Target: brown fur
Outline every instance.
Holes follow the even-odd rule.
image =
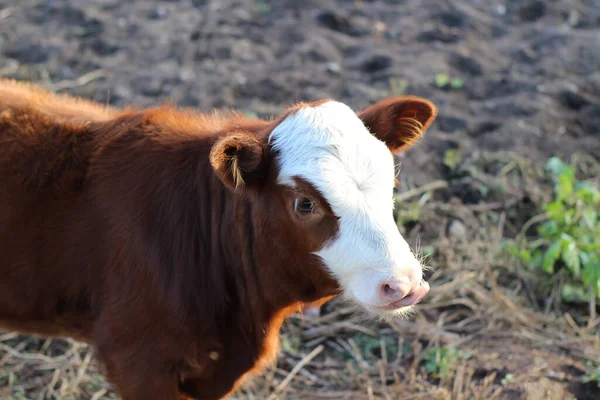
[[[294,218],[290,205],[299,196],[308,195],[326,203],[309,183],[299,180],[297,190],[287,190],[275,184],[276,169],[265,138],[284,117],[273,121],[249,120],[234,112],[208,115],[167,107],[143,110],[118,110],[46,92],[34,86],[0,79],[0,296],[0,326],[17,331],[50,336],[68,336],[94,344],[111,380],[122,399],[219,399],[235,390],[248,374],[256,372],[274,360],[278,347],[278,335],[284,319],[307,303],[321,305],[338,293],[338,285],[312,253],[337,232],[337,219],[328,207],[321,207],[319,220]],[[372,108],[367,115],[374,128],[383,125]],[[421,124],[427,125],[431,112]]]

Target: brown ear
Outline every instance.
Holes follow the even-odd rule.
[[[437,109],[434,104],[427,100],[422,98],[411,96],[401,96],[383,100],[369,107],[358,114],[359,117],[374,136],[386,143],[392,153],[397,153],[407,150],[419,139],[434,120],[437,115]]]
[[[267,148],[253,134],[242,131],[235,131],[219,139],[213,146],[210,153],[210,162],[217,175],[223,182],[226,185],[232,189],[236,189],[243,186],[258,184],[266,178],[267,170]]]

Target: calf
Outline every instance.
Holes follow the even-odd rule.
[[[167,106],[142,110],[119,110],[55,94],[25,83],[0,79],[0,325],[6,329],[48,336],[68,336],[94,345],[118,394],[125,400],[219,399],[236,390],[246,375],[257,372],[275,359],[281,325],[286,317],[306,304],[319,306],[340,293],[376,316],[388,318],[404,314],[428,292],[430,286],[423,281],[421,265],[397,230],[392,214],[395,176],[393,155],[409,148],[433,121],[437,112],[433,104],[416,96],[386,99],[357,114],[344,104],[330,100],[293,105],[278,118],[268,121],[248,119],[234,112],[207,114]]]

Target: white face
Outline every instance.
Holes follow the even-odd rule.
[[[393,193],[395,177],[394,159],[386,144],[371,134],[353,110],[342,103],[331,101],[314,107],[303,108],[290,115],[272,132],[270,140],[279,154],[278,160],[280,172],[278,182],[283,185],[295,186],[293,177],[300,177],[312,184],[328,202],[333,212],[339,219],[339,233],[316,252],[340,283],[346,296],[358,302],[368,310],[383,316],[403,314],[427,293],[429,286],[422,281],[422,266],[398,230],[393,217]]]

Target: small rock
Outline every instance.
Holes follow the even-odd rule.
[[[536,62],[538,57],[535,51],[529,47],[524,46],[514,50],[511,53],[511,58],[520,63],[527,64],[532,64]]]
[[[192,107],[196,108],[201,106],[202,102],[200,96],[197,92],[191,91],[186,91],[183,95],[181,101],[180,99],[180,104],[185,107]]]
[[[175,60],[179,63],[182,64],[185,57],[187,49],[188,49],[184,41],[179,41],[177,42],[171,43],[168,54],[169,54],[168,57],[173,60]]]
[[[70,5],[67,5],[61,9],[59,14],[62,22],[68,25],[77,26],[81,26],[85,24],[86,20],[86,16],[84,10]]]
[[[567,18],[567,24],[572,27],[579,27],[581,24],[581,19],[580,14],[577,10],[573,9],[569,10]]]
[[[582,128],[587,134],[591,135],[595,135],[600,137],[600,104],[592,104],[587,107],[581,110],[579,115],[578,120]]]
[[[78,36],[87,38],[88,37],[97,37],[104,31],[103,23],[99,20],[95,18],[89,18],[81,25],[74,29],[75,32]]]
[[[456,219],[452,220],[449,226],[448,230],[448,234],[450,237],[457,238],[466,238],[467,234],[467,230],[465,226],[460,220]]]
[[[483,68],[480,62],[472,57],[453,52],[449,55],[449,59],[448,61],[450,65],[460,71],[468,74],[474,76],[479,76],[483,74]]]
[[[12,44],[8,46],[4,53],[7,57],[12,58],[22,63],[28,64],[29,63],[42,63],[47,61],[49,57],[49,50],[45,47],[26,37],[22,36],[16,39]]]
[[[400,32],[395,28],[390,28],[384,33],[384,37],[388,40],[396,40],[400,38],[401,36]]]
[[[236,85],[235,96],[252,97],[266,103],[281,103],[288,102],[293,96],[291,88],[295,87],[293,82],[284,76],[271,76],[258,80],[254,79],[250,80],[244,85]]]
[[[141,76],[133,79],[131,83],[132,87],[138,92],[146,96],[151,97],[155,97],[161,95],[163,92],[163,84],[162,80],[151,76]]]
[[[444,132],[451,133],[463,131],[467,130],[467,121],[464,119],[459,117],[444,115],[438,115],[437,119],[437,123],[440,130]]]
[[[380,71],[389,68],[392,64],[392,59],[390,56],[382,54],[376,54],[369,57],[362,63],[361,68],[362,71],[368,73],[372,73]]]
[[[171,58],[163,61],[157,64],[156,64],[155,68],[156,72],[154,74],[163,78],[163,80],[169,80],[178,79],[180,75],[180,64],[175,60]]]
[[[199,39],[202,35],[201,31],[199,30],[194,30],[190,35],[190,39],[191,41],[195,41]]]
[[[328,56],[322,52],[316,49],[309,49],[306,53],[306,59],[307,57],[310,61],[319,62],[323,62],[328,60]]]
[[[424,31],[418,34],[416,38],[418,41],[428,43],[436,42],[449,43],[455,43],[460,40],[460,37],[449,29],[445,27],[441,26],[442,27],[437,27],[430,30]]]
[[[338,74],[341,70],[341,68],[339,64],[334,62],[330,62],[332,63],[328,63],[326,67],[327,72]]]
[[[208,3],[208,0],[192,0],[191,2],[193,6],[197,8],[201,8],[205,7]],[[172,1],[174,0],[170,0]]]
[[[133,93],[132,88],[126,85],[116,85],[113,91],[112,92],[114,96],[121,99],[126,99],[128,102],[132,97],[133,99]]]
[[[485,121],[476,125],[473,129],[469,130],[468,134],[473,137],[476,137],[487,133],[492,132],[500,128],[503,125],[499,122],[493,121]]]
[[[180,78],[182,82],[191,82],[197,79],[197,77],[196,70],[190,66],[184,65],[179,70],[179,80]]]
[[[451,191],[452,195],[460,200],[464,204],[475,204],[479,203],[482,199],[482,195],[481,191],[476,188],[472,185],[468,183],[459,183],[451,186]]]
[[[532,22],[537,20],[543,17],[546,10],[546,6],[544,1],[539,0],[535,0],[527,3],[520,7],[519,12],[519,16],[522,21],[528,22]]]
[[[469,20],[468,16],[461,12],[456,10],[452,10],[450,11],[443,12],[438,15],[438,17],[441,23],[446,26],[452,28],[461,28],[466,26]]]
[[[59,75],[61,80],[67,80],[74,79],[77,77],[75,73],[71,67],[67,66],[62,66],[59,70]]]
[[[559,99],[563,106],[571,110],[577,111],[590,104],[590,103],[585,97],[573,90],[565,90],[559,94]]]
[[[162,6],[158,6],[157,8],[152,10],[149,14],[149,18],[155,20],[162,20],[168,17],[169,13],[168,9],[166,7]]]
[[[248,83],[248,79],[241,71],[237,71],[237,72],[233,74],[233,78],[235,82],[239,85],[244,85]]]
[[[503,25],[495,24],[496,25],[491,25],[490,30],[491,37],[494,39],[500,38],[508,34],[509,30]]]
[[[220,59],[230,59],[232,55],[231,48],[225,45],[224,45],[217,47],[214,52],[215,58]]]
[[[371,30],[352,21],[348,16],[329,10],[318,13],[316,20],[323,26],[335,31],[340,32],[353,37],[358,37],[365,36],[371,33]]]
[[[120,5],[121,7],[121,0],[103,0],[100,2],[100,7],[105,10],[112,10],[118,8]]]
[[[389,94],[388,92],[385,92],[371,85],[364,84],[356,82],[351,82],[348,86],[344,88],[342,92],[342,96],[351,98],[362,99],[371,99],[382,98]]]
[[[112,44],[107,42],[106,40],[101,37],[96,37],[91,40],[89,45],[94,53],[100,56],[107,56],[115,54],[120,48],[119,45]]]

